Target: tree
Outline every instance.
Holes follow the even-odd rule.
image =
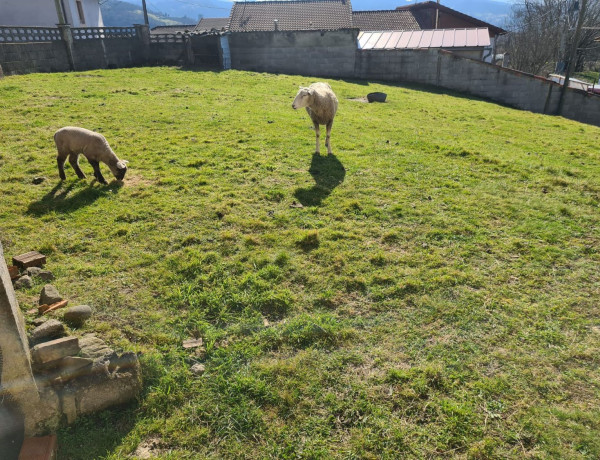
[[[573,41],[580,8],[580,0],[520,0],[513,8],[507,27],[510,33],[507,49],[512,67],[519,70],[535,74],[558,72],[564,72],[568,58],[568,51],[573,48]],[[589,52],[595,47],[594,40],[598,35],[598,30],[592,29],[600,24],[600,0],[588,0],[585,15],[582,19],[584,28],[577,45],[577,67],[582,69]]]

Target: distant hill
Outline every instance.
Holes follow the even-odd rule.
[[[216,0],[147,0],[147,4],[157,11],[163,11],[172,16],[185,16],[197,18],[199,14],[201,17],[228,17],[233,4],[232,1]],[[141,3],[141,0],[135,0],[136,2]]]
[[[118,0],[109,0],[101,5],[101,10],[105,27],[123,27],[130,26],[134,24],[144,24],[144,18],[140,0],[139,5]],[[199,20],[187,16],[177,17],[172,17],[167,13],[158,13],[149,9],[148,13],[150,28],[161,25],[194,24]]]
[[[233,3],[221,0],[182,0],[178,1],[170,0],[147,0],[147,4],[153,11],[149,18],[151,27],[158,25],[192,24],[198,22],[199,17],[228,17]],[[510,0],[441,0],[443,5],[500,27],[504,26],[510,13],[511,5]],[[101,6],[104,21],[107,26],[124,26],[143,22],[143,15],[141,7],[141,0],[136,0],[136,4],[118,0],[109,0]],[[394,9],[398,6],[404,6],[417,2],[404,0],[352,0],[353,10],[363,10]]]
[[[479,0],[475,1],[471,0],[442,0],[441,4],[499,27],[503,26],[510,13],[511,7],[509,0]],[[399,6],[406,6],[426,0],[415,1],[403,0],[352,0],[353,10],[366,10],[389,9],[394,9]]]

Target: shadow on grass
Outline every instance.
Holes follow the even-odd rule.
[[[313,155],[309,171],[316,183],[312,188],[300,188],[295,191],[294,195],[303,206],[319,206],[324,199],[339,185],[344,181],[346,171],[343,165],[334,154],[325,156],[314,154]]]
[[[118,190],[124,185],[119,181],[114,181],[106,185],[95,187],[91,184],[70,196],[67,195],[79,184],[75,181],[66,186],[62,180],[41,199],[30,204],[27,210],[27,214],[39,216],[55,211],[61,213],[69,213],[91,204],[101,197]]]
[[[58,433],[58,458],[62,460],[90,460],[104,458],[122,444],[123,439],[129,434],[136,424],[136,414],[137,404],[133,403],[120,408],[108,410],[80,418],[72,425],[62,428]]]

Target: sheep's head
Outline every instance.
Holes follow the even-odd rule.
[[[311,98],[312,94],[312,90],[309,88],[300,87],[300,88],[293,102],[292,106],[295,110],[303,107],[307,107],[310,103]]]
[[[126,160],[120,160],[112,167],[110,167],[111,171],[116,179],[119,180],[123,180],[124,176],[127,171],[127,167],[128,161]]]

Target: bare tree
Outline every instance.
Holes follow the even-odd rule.
[[[510,34],[507,50],[510,56],[511,66],[519,70],[535,74],[549,73],[554,71],[563,72],[566,66],[568,52],[571,48],[579,12],[579,0],[520,0],[513,8],[511,16],[507,25]],[[600,25],[600,0],[588,0],[588,6],[583,19],[584,29],[577,46],[578,53],[577,58],[578,67],[582,68],[585,62],[586,52],[595,46],[594,40],[599,35],[599,31],[592,28]]]

